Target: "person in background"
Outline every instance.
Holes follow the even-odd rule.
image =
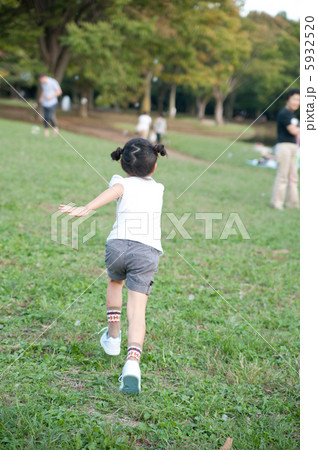
[[[277,117],[277,141],[276,148],[277,172],[270,205],[274,208],[280,210],[284,210],[285,197],[286,199],[286,207],[291,208],[299,208],[298,179],[297,154],[300,128],[299,127],[299,121],[295,115],[295,111],[300,107],[300,93],[299,89],[292,89],[286,93],[286,105],[279,113]]]
[[[137,132],[142,139],[147,139],[148,137],[150,126],[152,122],[152,120],[148,112],[144,112],[144,113],[140,115],[138,119],[138,123],[136,129]]]
[[[44,121],[43,120],[44,128],[44,133],[45,137],[49,137],[49,124],[54,128],[54,136],[58,136],[58,128],[55,121],[55,110],[58,103],[58,98],[62,93],[61,87],[58,82],[54,79],[44,74],[40,74],[38,78],[41,85],[42,91],[39,101],[42,105],[43,109]]]
[[[161,113],[154,123],[154,130],[156,134],[157,138],[157,143],[160,144],[162,136],[166,134],[167,130],[167,123],[165,118],[164,118],[162,113]]]

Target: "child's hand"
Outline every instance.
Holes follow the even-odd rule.
[[[80,207],[74,207],[67,205],[60,205],[59,208],[59,210],[65,213],[67,213],[71,216],[81,217],[83,216],[87,216],[91,211],[91,210],[84,206]]]

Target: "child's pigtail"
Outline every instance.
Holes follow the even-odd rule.
[[[154,152],[158,155],[157,156],[160,154],[162,156],[168,156],[167,152],[163,144],[157,144],[156,145],[155,144],[153,148]]]
[[[116,161],[120,160],[121,156],[123,152],[123,149],[119,147],[116,150],[111,153],[111,158]]]

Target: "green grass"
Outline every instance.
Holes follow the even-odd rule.
[[[104,244],[114,220],[115,204],[108,205],[95,214],[97,225],[96,235],[76,250],[50,240],[51,215],[62,202],[86,203],[105,188],[105,182],[61,139],[44,139],[42,135],[31,135],[31,125],[1,120],[1,250],[1,311],[0,326],[2,338],[0,361],[3,372],[1,380],[0,446],[10,449],[34,448],[87,449],[102,448],[219,449],[228,436],[234,439],[233,449],[295,449],[299,447],[298,312],[298,212],[294,210],[274,211],[268,207],[275,171],[244,165],[251,148],[235,143],[231,149],[232,158],[222,157],[181,197],[176,199],[209,163],[160,159],[155,179],[165,184],[162,244],[165,250],[147,307],[147,331],[142,360],[142,394],[137,397],[119,395],[117,379],[125,359],[127,320],[123,313],[123,353],[118,357],[107,357],[99,345],[98,331],[105,325],[105,303],[106,277],[102,276],[91,286],[104,269]],[[117,144],[64,132],[65,136],[78,151],[109,180],[112,174],[121,172],[117,163],[110,160],[109,154]],[[172,145],[183,151],[212,161],[228,141],[176,135]],[[238,212],[250,235],[251,240],[243,240],[240,235],[231,235],[226,241],[219,238],[230,212]],[[185,212],[192,213],[185,226],[192,236],[192,240],[183,240],[178,232],[173,239],[166,239],[173,228],[165,212],[172,212],[179,218]],[[195,212],[222,212],[223,220],[215,221],[212,240],[204,239],[203,220],[195,220]],[[80,228],[81,238],[90,230],[88,220]],[[53,327],[44,331],[59,316]]]
[[[240,167],[244,164],[246,159],[254,158],[258,156],[252,149],[252,145],[241,141],[233,143],[234,139],[224,138],[213,138],[206,136],[187,135],[180,133],[170,132],[165,140],[167,145],[183,153],[202,159],[213,162],[218,158],[218,163],[224,163],[231,166],[235,165]]]
[[[247,127],[246,123],[236,123],[230,122],[223,125],[212,124],[207,122],[203,122],[199,121],[197,117],[190,117],[184,116],[178,114],[175,119],[177,122],[180,121],[184,124],[189,124],[199,130],[209,131],[217,133],[235,133],[238,135],[244,131],[245,131]],[[214,120],[214,116],[206,116],[205,118],[207,121]],[[252,127],[250,130],[245,133],[250,136],[254,134]]]
[[[23,107],[27,108],[29,107],[27,103],[20,98],[9,99],[1,98],[0,98],[0,105],[15,106]],[[36,102],[33,100],[31,99],[27,102],[34,106],[36,105]]]
[[[230,123],[221,126],[204,124],[195,118],[181,118],[177,117],[176,119],[168,119],[168,133],[165,138],[165,142],[176,147],[181,151],[206,159],[210,161],[211,149],[214,146],[217,156],[225,149],[235,140],[243,145],[241,148],[247,148],[251,145],[245,140],[254,141],[258,141],[270,146],[274,145],[276,137],[276,124],[272,122],[250,126],[246,123],[242,124]],[[124,117],[112,115],[106,115],[108,123],[111,123],[114,128],[131,132],[135,132],[138,117],[125,115]],[[220,153],[218,152],[220,147]]]

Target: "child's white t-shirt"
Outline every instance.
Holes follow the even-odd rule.
[[[143,114],[139,116],[138,121],[138,126],[137,124],[138,131],[149,130],[149,128],[152,122],[152,120],[150,116],[146,114]]]
[[[123,185],[124,189],[122,196],[117,199],[117,203],[116,220],[110,233],[107,240],[116,239],[125,239],[140,242],[153,247],[158,250],[162,255],[163,251],[161,244],[161,215],[163,199],[164,186],[160,183],[158,183],[150,177],[140,178],[142,177],[130,177],[124,178],[119,175],[114,175],[109,184],[109,188],[118,183]]]

